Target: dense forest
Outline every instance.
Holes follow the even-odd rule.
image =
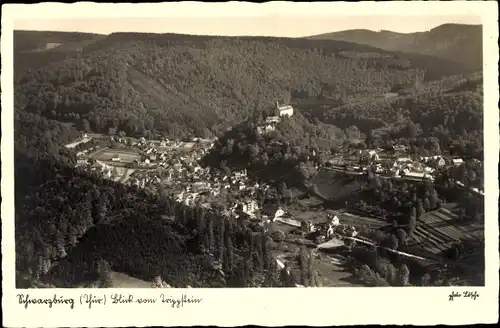
[[[36,69],[17,70],[15,81],[15,102],[18,107],[51,119],[76,123],[80,129],[97,132],[123,131],[129,135],[151,136],[158,134],[181,137],[206,136],[222,132],[228,126],[242,121],[255,112],[264,110],[288,94],[310,97],[335,95],[344,103],[381,96],[399,86],[410,86],[464,72],[461,66],[435,57],[396,54],[369,47],[346,42],[279,38],[236,38],[149,34],[117,33],[91,42],[73,55],[61,60],[55,60]]]
[[[278,189],[283,181],[290,187],[303,187],[315,172],[314,165],[319,165],[322,161],[320,154],[328,153],[334,148],[339,146],[345,138],[345,132],[331,125],[319,123],[315,126],[297,112],[293,117],[284,117],[276,126],[274,131],[262,134],[258,133],[256,128],[263,123],[262,117],[254,117],[234,127],[223,135],[216,143],[215,148],[203,158],[204,164],[221,169],[229,174],[231,170],[247,169],[250,174],[263,181],[274,181]],[[276,172],[281,172],[277,176]]]
[[[340,40],[373,46],[382,49],[393,51],[400,51],[431,55],[455,61],[473,69],[481,69],[482,65],[482,25],[445,24],[424,32],[406,33],[400,33],[389,31],[353,30],[349,30],[312,36],[308,39],[323,40]]]
[[[414,154],[426,155],[425,150],[431,150],[435,153],[445,149],[459,156],[470,156],[481,158],[483,149],[483,136],[482,132],[483,120],[483,98],[481,93],[467,91],[459,93],[425,97],[407,97],[390,101],[385,100],[373,101],[368,104],[355,104],[332,108],[323,107],[319,110],[303,114],[315,118],[326,123],[334,124],[340,128],[355,127],[362,133],[368,136],[369,147],[379,147],[389,144],[397,143],[410,146]]]

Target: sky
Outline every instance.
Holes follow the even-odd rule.
[[[274,16],[246,17],[181,17],[159,18],[66,19],[31,19],[15,20],[13,29],[20,30],[59,31],[74,32],[86,32],[102,34],[109,34],[115,32],[134,32],[169,33],[207,35],[299,37],[352,29],[387,30],[404,33],[425,31],[446,23],[475,24],[481,24],[481,18],[477,16],[414,16],[342,16],[292,17]]]

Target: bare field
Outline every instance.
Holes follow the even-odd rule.
[[[112,280],[113,288],[152,288],[152,283],[146,282],[146,281],[135,278],[123,273],[113,271],[111,274],[112,276]]]
[[[99,151],[93,154],[91,158],[102,161],[108,161],[106,162],[112,161],[113,158],[118,157],[120,158],[120,163],[131,163],[135,160],[140,160],[140,154],[133,150],[127,149],[113,149],[107,148]]]
[[[313,182],[318,188],[318,193],[326,199],[333,200],[340,200],[351,196],[356,194],[360,189],[361,183],[351,176],[347,176],[343,173],[338,173],[324,169],[319,171],[315,177],[314,176]]]

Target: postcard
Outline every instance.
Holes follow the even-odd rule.
[[[3,325],[10,327],[243,326],[388,324],[415,325],[492,323],[498,322],[498,156],[499,152],[498,67],[498,6],[496,2],[340,2],[296,3],[283,1],[262,3],[235,2],[217,3],[187,2],[147,4],[75,3],[3,4],[2,9],[2,216]]]

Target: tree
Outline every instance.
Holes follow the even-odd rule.
[[[276,242],[280,242],[284,241],[286,237],[284,233],[282,231],[276,230],[271,233],[271,238]]]
[[[401,286],[408,286],[409,284],[410,272],[408,268],[405,264],[402,264],[398,271],[398,284]]]
[[[375,274],[371,268],[367,265],[365,264],[361,266],[361,267],[357,273],[358,277],[364,282],[368,285],[371,286],[375,285],[375,278],[376,280]]]
[[[83,119],[82,122],[82,126],[84,131],[87,132],[91,132],[91,130],[89,122],[87,119]]]
[[[100,287],[104,288],[108,288],[112,286],[112,276],[111,267],[107,261],[100,259],[97,263],[97,272],[99,276],[99,282]]]
[[[428,211],[431,210],[431,204],[429,198],[425,198],[424,201],[423,205],[424,211]]]
[[[434,209],[439,206],[439,199],[435,190],[433,190],[430,195],[430,200],[429,198],[430,204],[430,208],[433,209]]]
[[[309,285],[309,287],[315,287],[315,281],[313,265],[313,257],[312,253],[309,253],[308,259],[307,270],[307,274]]]
[[[285,195],[287,190],[287,186],[286,182],[282,181],[279,186],[280,194],[282,196],[284,196]]]
[[[384,266],[385,276],[385,280],[391,285],[395,285],[397,280],[397,271],[393,264],[389,263]]]
[[[388,247],[394,250],[398,250],[397,249],[399,245],[399,241],[397,237],[394,234],[390,236],[389,239]]]
[[[410,212],[410,217],[417,217],[417,211],[415,207],[413,207],[415,206],[411,207]]]
[[[429,273],[426,273],[422,276],[421,281],[421,285],[424,286],[430,286],[431,284],[431,277]]]
[[[165,286],[165,285],[161,277],[161,276],[157,275],[159,276],[155,276],[152,281],[152,288],[164,288]]]
[[[424,212],[424,208],[421,201],[419,201],[417,205],[416,214],[417,218],[419,218]]]
[[[411,216],[409,220],[408,227],[408,236],[412,236],[412,234],[415,229],[417,225],[417,221],[415,216]]]
[[[303,286],[307,287],[309,283],[308,278],[308,258],[307,249],[303,246],[302,246],[300,251],[299,260],[301,271],[301,282]]]
[[[407,236],[406,232],[402,229],[398,229],[396,232],[396,235],[399,241],[400,246],[401,245],[404,245],[406,242]]]

